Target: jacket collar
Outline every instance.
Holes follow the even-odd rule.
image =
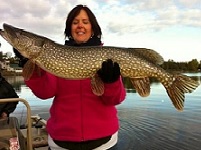
[[[65,45],[72,46],[79,46],[77,47],[82,46],[98,46],[102,45],[100,38],[94,36],[92,37],[88,40],[88,41],[84,43],[78,44],[73,40],[75,39],[70,39],[65,41]]]

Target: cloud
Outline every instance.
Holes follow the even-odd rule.
[[[78,4],[82,4],[86,5],[94,12],[103,32],[104,43],[113,45],[144,46],[142,47],[148,46],[156,48],[163,49],[155,46],[159,43],[164,46],[165,46],[172,42],[170,37],[163,42],[158,42],[159,41],[169,34],[179,37],[181,33],[187,33],[188,37],[196,35],[198,41],[201,37],[198,35],[201,24],[200,20],[201,16],[201,0],[176,0],[172,1],[154,0],[126,0],[122,1],[112,0],[99,0],[95,1],[91,0],[86,1],[82,0],[28,0],[18,0],[12,1],[6,0],[1,2],[0,9],[0,15],[1,13],[0,22],[1,26],[5,23],[11,24],[17,27],[25,29],[41,35],[46,36],[60,43],[64,43],[64,30],[66,17],[70,10]],[[190,33],[191,29],[195,29],[195,31]],[[158,41],[153,46],[154,40]],[[198,50],[198,46],[194,48]],[[178,34],[177,34],[180,30],[182,31]]]
[[[182,7],[187,8],[195,8],[200,9],[201,7],[201,1],[199,0],[177,0],[178,4]]]
[[[126,32],[133,33],[145,31],[159,31],[165,28],[176,25],[191,26],[199,27],[201,24],[198,19],[201,17],[201,9],[189,8],[186,6],[194,6],[201,3],[197,0],[193,0],[189,5],[189,1],[185,0],[169,1],[153,0],[145,1],[139,0],[133,1],[129,0],[121,1],[106,1],[88,1],[87,5],[93,10],[99,22],[105,31],[106,32],[117,33],[117,31],[119,35],[126,33]],[[1,14],[0,23],[6,22],[25,28],[32,30],[35,32],[43,33],[46,35],[63,33],[65,21],[68,12],[77,4],[81,3],[85,4],[87,3],[80,0],[75,1],[57,0],[46,0],[48,1],[40,0],[16,0],[11,2],[9,1],[5,1],[1,2],[0,11]]]
[[[196,27],[200,26],[201,22],[199,20],[201,13],[201,9],[197,9],[185,6],[188,3],[185,1],[169,1],[153,0],[145,1],[139,0],[135,1],[127,0],[123,2],[119,1],[105,1],[105,5],[102,4],[100,10],[95,10],[95,13],[102,26],[103,30],[106,33],[116,34],[121,35],[129,33],[133,33],[133,34],[137,33],[146,32],[157,32],[169,28],[176,26],[189,26]],[[194,1],[195,5],[199,1]]]
[[[43,1],[41,0],[37,2],[35,1],[17,0],[11,2],[9,1],[5,1],[1,2],[0,10],[2,15],[1,16],[1,20],[7,19],[5,20],[10,20],[14,19],[16,21],[20,21],[30,16],[37,17],[43,17],[47,15],[51,10],[51,6],[49,2],[47,1]]]

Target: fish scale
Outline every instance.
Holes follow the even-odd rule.
[[[150,95],[150,83],[149,78],[153,77],[162,83],[166,90],[168,95],[176,109],[180,111],[183,110],[185,97],[184,93],[190,93],[194,91],[199,85],[199,83],[191,78],[182,74],[174,74],[162,69],[159,65],[163,63],[163,58],[155,51],[150,49],[144,48],[126,48],[122,47],[102,46],[75,47],[63,45],[58,44],[51,40],[43,36],[38,35],[13,26],[7,24],[3,24],[4,30],[0,30],[0,35],[9,43],[16,49],[25,57],[29,59],[29,60],[25,65],[23,69],[24,74],[24,78],[28,80],[31,75],[35,69],[36,64],[40,68],[56,76],[69,79],[79,79],[92,78],[91,83],[92,91],[97,95],[101,96],[104,91],[104,85],[96,74],[97,70],[101,68],[102,62],[108,59],[111,59],[119,64],[120,68],[121,75],[124,77],[129,77],[133,86],[136,90],[140,96],[144,97]]]

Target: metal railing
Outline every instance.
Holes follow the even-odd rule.
[[[16,101],[20,102],[19,101],[23,103],[27,108],[27,119],[26,117],[27,121],[27,150],[33,150],[32,141],[32,130],[31,115],[31,109],[29,103],[28,104],[27,100],[20,98],[7,98],[5,99],[0,99],[0,103],[11,102],[18,102]]]

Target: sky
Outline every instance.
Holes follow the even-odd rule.
[[[116,0],[86,0],[61,0],[0,0],[0,28],[3,29],[3,22],[49,38],[60,44],[64,44],[65,39],[64,35],[65,23],[66,18],[70,10],[79,4],[87,5],[95,15],[101,28],[103,33],[102,40],[105,46],[129,47],[138,48],[147,48],[155,50],[163,57],[165,61],[169,60],[180,61],[190,61],[193,59],[201,60],[201,0],[124,0],[120,1]],[[12,47],[0,36],[0,42],[1,44],[0,51],[7,52],[12,52]]]

